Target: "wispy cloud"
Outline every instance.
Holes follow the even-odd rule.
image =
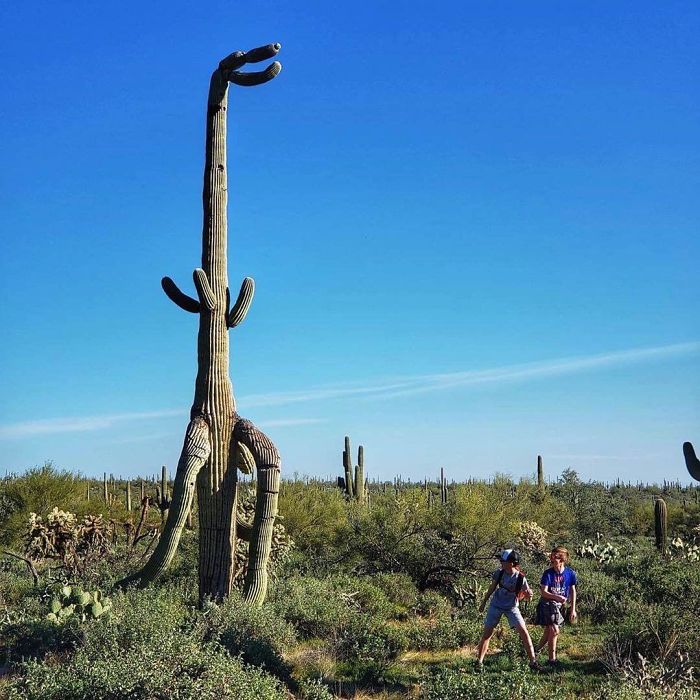
[[[304,402],[349,398],[367,398],[386,399],[488,383],[501,384],[631,365],[639,363],[649,363],[700,352],[700,342],[686,343],[605,353],[589,356],[562,358],[539,362],[509,365],[495,368],[438,374],[428,374],[386,379],[351,387],[346,385],[317,388],[302,392],[287,392],[249,395],[240,400],[246,406],[271,406]]]
[[[386,378],[355,385],[346,384],[313,388],[303,391],[255,394],[240,398],[241,407],[269,407],[306,402],[319,402],[342,399],[379,399],[386,400],[404,396],[483,384],[504,384],[593,371],[644,363],[652,363],[700,353],[700,341],[647,348],[641,348],[584,356],[563,358],[531,363],[517,364],[478,370]],[[121,422],[188,415],[185,408],[155,411],[127,413],[100,416],[57,418],[22,422],[0,426],[0,438],[19,438],[45,434],[92,431],[110,428]],[[316,418],[284,418],[260,422],[266,427],[297,426],[325,422]],[[597,458],[615,459],[601,456]]]
[[[181,409],[170,409],[154,411],[125,413],[108,415],[81,417],[70,417],[34,420],[9,424],[0,427],[0,438],[19,438],[45,434],[95,431],[109,428],[120,422],[139,420],[148,420],[176,416],[186,415],[188,411]]]

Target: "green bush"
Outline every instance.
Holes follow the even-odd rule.
[[[340,630],[336,639],[335,650],[339,658],[383,663],[394,659],[407,648],[407,638],[404,632],[399,628],[382,623],[365,614],[359,613],[350,617],[348,621]]]
[[[253,668],[234,658],[218,643],[203,640],[206,629],[184,593],[175,586],[168,589],[133,590],[114,596],[112,613],[109,619],[100,619],[83,624],[83,641],[71,657],[56,666],[30,661],[24,667],[24,676],[11,686],[10,700],[42,700],[151,700],[155,698],[252,700],[259,698],[282,699],[286,697],[278,680],[258,669]],[[55,630],[64,630],[66,626],[50,625]]]
[[[283,619],[294,625],[300,635],[305,638],[324,638],[334,633],[348,618],[351,612],[346,603],[341,600],[328,581],[309,577],[299,577],[299,578],[280,581],[271,592],[270,603]]]
[[[296,637],[294,628],[277,614],[271,606],[256,607],[243,602],[240,596],[233,594],[221,607],[213,606],[206,611],[207,639],[217,641],[234,656],[240,655],[243,661],[249,664],[262,667],[276,676],[286,679],[290,678],[291,669],[283,658],[284,650],[294,644]]]
[[[478,674],[468,671],[442,669],[423,684],[420,700],[534,700],[544,697],[545,685],[541,678],[531,672],[526,664],[518,663],[508,672],[496,674]]]

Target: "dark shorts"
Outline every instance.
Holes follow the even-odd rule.
[[[551,600],[547,600],[542,598],[538,603],[535,614],[535,624],[541,626],[547,626],[554,625],[561,626],[564,622],[564,616],[562,613],[562,604]]]

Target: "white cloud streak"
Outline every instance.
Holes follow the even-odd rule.
[[[269,394],[256,394],[240,399],[247,406],[269,406],[334,399],[354,398],[390,399],[404,396],[482,384],[502,384],[585,372],[663,360],[700,353],[700,341],[659,347],[627,350],[582,357],[563,358],[540,362],[510,365],[489,369],[437,374],[430,374],[381,380],[362,386],[342,386],[311,389],[305,392],[289,392]]]
[[[241,398],[240,403],[246,407],[271,407],[306,402],[319,402],[342,399],[380,399],[385,400],[412,395],[484,384],[505,384],[587,372],[644,363],[652,363],[700,353],[700,341],[678,344],[605,353],[582,357],[571,357],[531,363],[509,365],[496,368],[437,374],[429,374],[383,379],[357,386],[341,385],[314,388],[304,391],[256,394]],[[158,411],[126,413],[101,416],[59,418],[28,421],[0,426],[0,439],[20,438],[38,435],[103,430],[122,422],[188,415],[184,408]],[[287,418],[260,422],[267,427],[281,427],[319,423],[325,421],[315,418]]]

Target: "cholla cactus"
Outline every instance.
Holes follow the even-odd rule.
[[[100,591],[88,592],[79,587],[73,587],[66,585],[61,585],[56,588],[49,604],[50,612],[46,615],[46,619],[57,624],[62,624],[72,617],[76,617],[83,622],[89,618],[96,619],[100,617],[111,609],[111,602],[109,598],[103,597]]]
[[[74,514],[54,508],[46,517],[46,522],[35,513],[30,513],[28,529],[24,539],[26,555],[34,560],[49,559],[59,559],[71,574],[82,569],[86,559],[93,555],[101,556],[109,550],[108,529],[101,516],[85,516],[80,523]]]
[[[546,550],[547,541],[549,536],[547,532],[534,521],[523,521],[518,524],[518,533],[516,537],[517,544],[520,549],[531,554],[543,554]]]

